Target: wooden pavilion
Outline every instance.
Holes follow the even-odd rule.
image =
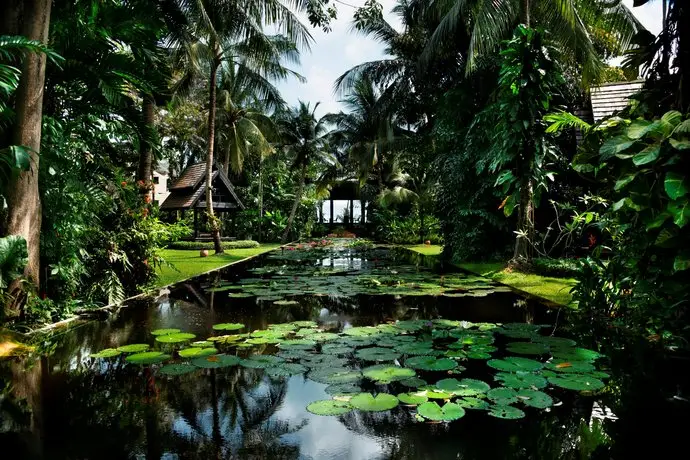
[[[170,194],[160,206],[161,211],[180,211],[185,212],[192,209],[194,217],[194,240],[210,239],[210,236],[200,235],[198,224],[199,220],[198,214],[206,209],[206,163],[197,163],[188,167],[181,175],[169,188]],[[238,197],[232,184],[225,173],[214,164],[212,176],[212,198],[214,212],[218,214],[225,213],[238,209],[246,209]]]

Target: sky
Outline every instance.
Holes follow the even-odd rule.
[[[333,82],[347,70],[360,63],[386,58],[383,45],[351,29],[354,8],[341,3],[336,3],[338,10],[338,19],[333,22],[331,32],[325,33],[320,29],[312,28],[311,32],[314,39],[310,52],[302,52],[301,65],[292,68],[308,79],[305,84],[292,79],[277,85],[283,96],[290,105],[296,105],[299,100],[312,103],[321,102],[316,113],[318,117],[330,112],[336,112],[342,109],[339,101],[340,97],[333,92]],[[642,24],[655,34],[661,30],[661,0],[653,0],[642,7],[632,8],[633,0],[622,0],[638,18]],[[397,0],[379,0],[383,7],[385,18],[395,27],[400,27],[400,22],[390,11]],[[365,0],[342,0],[351,5],[362,6]],[[309,24],[305,16],[302,23]]]

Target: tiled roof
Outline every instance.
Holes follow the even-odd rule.
[[[644,81],[631,81],[625,82],[607,83],[591,89],[591,100],[593,119],[596,122],[625,108],[628,104],[628,98],[642,89]]]
[[[171,190],[190,188],[195,188],[204,177],[206,169],[205,163],[197,163],[188,167],[176,181],[168,188]]]

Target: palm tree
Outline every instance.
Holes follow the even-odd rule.
[[[518,22],[530,27],[543,27],[548,29],[552,40],[571,55],[582,67],[583,82],[588,83],[597,79],[603,67],[602,63],[593,43],[592,35],[598,32],[614,36],[623,51],[627,48],[636,32],[644,28],[621,1],[604,2],[597,0],[496,0],[489,2],[477,0],[452,0],[438,1],[428,4],[419,0],[412,0],[421,8],[426,8],[427,13],[440,19],[440,23],[431,38],[423,55],[423,60],[428,64],[436,49],[463,29],[468,28],[470,36],[467,71],[472,71],[477,65],[478,58],[496,52],[501,42],[509,38]]]
[[[298,107],[288,109],[277,114],[277,122],[282,140],[282,145],[294,159],[292,164],[292,168],[299,171],[299,180],[294,202],[282,238],[283,242],[287,241],[288,236],[292,227],[297,209],[302,199],[309,166],[318,162],[328,165],[338,164],[336,157],[327,151],[328,145],[327,139],[328,133],[326,116],[317,120],[315,112],[320,103],[318,103],[311,109],[310,104],[300,101]]]
[[[254,153],[264,157],[273,151],[270,141],[276,136],[276,128],[272,120],[265,112],[282,108],[285,103],[278,90],[268,78],[243,63],[227,62],[221,66],[218,99],[218,123],[221,128],[221,135],[218,144],[224,146],[223,169],[228,174],[231,167],[235,173],[240,173],[243,167],[244,159],[247,154]],[[281,36],[268,37],[274,43],[275,53],[267,57],[271,61],[263,64],[264,68],[271,66],[271,74],[275,77],[291,75],[303,82],[305,81],[302,76],[283,67],[282,61],[299,62],[299,55],[294,43]]]
[[[276,41],[264,33],[263,25],[274,25],[299,48],[307,47],[311,36],[292,11],[279,0],[199,0],[192,2],[177,0],[189,24],[185,37],[173,44],[177,51],[177,63],[182,73],[175,86],[177,91],[182,91],[190,86],[199,75],[205,74],[208,78],[208,129],[206,167],[206,199],[207,213],[212,232],[216,255],[223,252],[220,240],[220,222],[214,215],[212,199],[212,176],[216,135],[216,117],[219,68],[225,63],[243,65],[268,78],[286,78],[289,72],[281,66],[276,66],[277,56],[281,56],[285,49],[276,46]],[[296,1],[294,5],[301,10],[305,4]]]

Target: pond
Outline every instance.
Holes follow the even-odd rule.
[[[347,459],[554,458],[578,451],[577,437],[596,406],[596,393],[608,376],[598,367],[598,354],[580,347],[561,334],[561,313],[509,289],[405,250],[331,241],[278,250],[224,270],[175,285],[154,300],[133,302],[109,318],[91,321],[44,339],[42,354],[0,363],[0,443],[17,458],[76,459],[129,458]]]

